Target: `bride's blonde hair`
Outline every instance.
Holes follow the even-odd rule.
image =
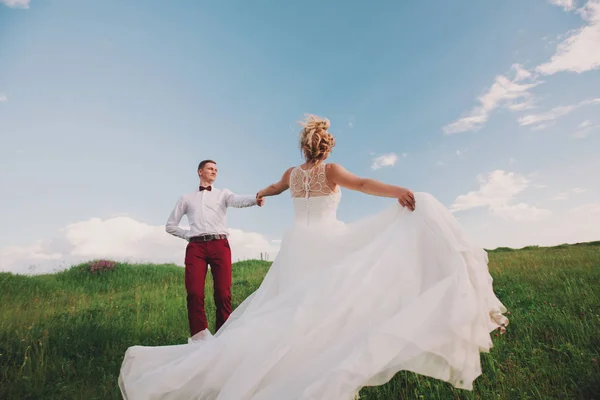
[[[323,161],[331,153],[332,149],[335,145],[335,138],[327,131],[330,126],[330,121],[326,118],[319,117],[311,114],[305,114],[305,120],[299,123],[303,128],[300,134],[300,147],[307,162],[314,162],[312,163]]]

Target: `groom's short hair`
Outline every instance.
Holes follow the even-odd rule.
[[[208,159],[200,162],[198,166],[198,170],[202,169],[207,163],[212,163],[216,165],[216,162],[212,160]]]

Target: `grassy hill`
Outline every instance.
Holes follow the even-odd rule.
[[[115,270],[92,274],[84,264],[56,274],[29,277],[0,273],[0,399],[120,399],[116,380],[125,349],[133,344],[156,345],[184,343],[188,337],[183,268],[171,265],[134,265],[118,264]],[[498,296],[510,310],[511,323],[506,335],[494,336],[495,346],[490,354],[482,355],[483,375],[477,379],[473,392],[455,390],[445,383],[403,372],[383,387],[362,389],[362,399],[600,399],[600,242],[544,248],[531,247],[518,250],[502,248],[490,251],[490,267]],[[247,261],[234,264],[233,302],[235,307],[259,285],[270,265],[263,261]],[[210,323],[214,327],[214,310],[212,302],[212,281],[207,278],[207,307]]]

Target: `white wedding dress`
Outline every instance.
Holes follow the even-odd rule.
[[[385,384],[399,370],[407,370],[448,382],[458,388],[472,389],[472,383],[481,373],[480,352],[488,352],[492,345],[490,332],[509,321],[501,314],[507,311],[494,294],[485,251],[470,244],[460,226],[448,210],[430,194],[416,193],[416,211],[410,211],[396,203],[378,214],[348,225],[335,218],[341,196],[340,189],[330,190],[322,165],[309,171],[296,167],[292,172],[290,188],[294,204],[295,222],[282,241],[280,251],[260,287],[235,310],[221,330],[205,340],[178,345],[154,347],[133,346],[126,351],[118,382],[124,398],[130,400],[178,399],[261,400],[290,400],[294,399],[351,400],[361,387]]]

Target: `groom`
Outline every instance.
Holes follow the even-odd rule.
[[[183,195],[176,204],[166,224],[166,232],[189,242],[186,248],[185,259],[185,285],[187,293],[187,305],[189,326],[192,342],[211,335],[208,327],[204,305],[205,295],[204,291],[207,266],[210,265],[214,283],[214,300],[216,308],[216,331],[225,323],[232,311],[231,304],[231,288],[232,278],[231,249],[227,238],[226,215],[228,207],[242,208],[257,205],[262,207],[264,199],[258,199],[254,196],[239,196],[226,189],[218,189],[213,186],[218,172],[216,162],[212,160],[204,160],[199,164],[197,172],[200,179],[200,186],[196,191]],[[186,215],[191,229],[187,230],[178,227],[183,215]]]

